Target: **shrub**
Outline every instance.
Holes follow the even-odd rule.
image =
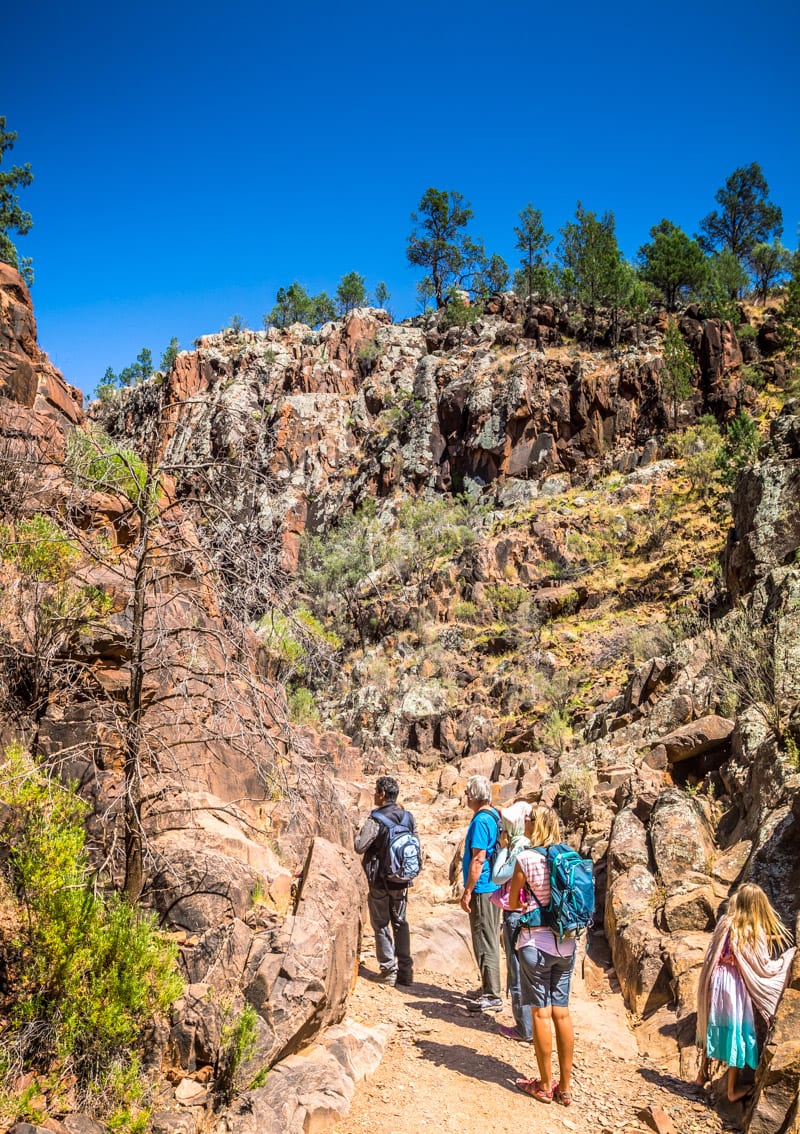
[[[725,715],[732,715],[741,708],[752,707],[756,709],[779,742],[783,741],[784,724],[783,715],[784,706],[779,701],[775,670],[775,626],[769,623],[763,623],[756,613],[740,607],[719,624],[712,644],[712,659],[714,663],[721,710]]]
[[[377,340],[373,337],[362,344],[358,351],[358,360],[362,370],[365,373],[369,373],[383,353],[382,349]]]
[[[86,432],[74,430],[68,438],[66,464],[75,480],[92,490],[122,494],[136,506],[141,507],[146,503],[143,496],[148,486],[148,472],[146,464],[135,451],[122,448],[107,435],[97,428]],[[149,491],[154,495],[149,504],[154,505],[157,485],[152,484]]]
[[[463,328],[475,323],[482,311],[481,303],[470,303],[458,289],[453,289],[448,296],[448,301],[441,319],[441,326],[445,328],[456,327]]]
[[[239,1016],[231,1023],[223,1027],[216,1069],[216,1089],[224,1103],[229,1103],[242,1087],[241,1076],[242,1069],[255,1052],[257,1041],[257,1013],[251,1005],[247,1004]]]
[[[525,588],[512,586],[507,584],[488,584],[484,590],[489,601],[500,615],[511,614],[516,612],[528,596],[528,592]]]
[[[454,618],[459,621],[472,622],[476,621],[479,616],[479,607],[475,602],[467,600],[458,601],[454,606],[453,611]]]
[[[290,616],[276,609],[269,610],[262,618],[259,625],[261,639],[280,664],[284,680],[311,675],[324,674],[330,667],[332,656],[341,646],[341,640],[336,633],[326,630],[310,611],[305,608],[301,608]]]
[[[720,481],[720,454],[723,448],[724,440],[715,418],[711,415],[705,414],[699,419],[696,425],[677,435],[672,435],[670,439],[671,450],[684,460],[684,466],[693,488],[704,498],[710,496]]]
[[[559,793],[568,804],[569,818],[576,823],[584,823],[590,820],[592,812],[592,801],[594,782],[594,777],[590,768],[570,768],[560,776]]]
[[[546,717],[543,728],[543,738],[560,753],[566,751],[572,738],[572,732],[569,713],[566,709],[553,709]]]
[[[757,366],[751,365],[745,365],[741,367],[740,375],[742,382],[747,384],[758,390],[763,390],[765,383],[765,379],[763,373]]]
[[[727,485],[733,485],[740,469],[756,461],[761,439],[756,423],[745,410],[740,410],[728,425],[727,436],[718,456],[717,461],[721,480]]]
[[[639,627],[630,634],[629,643],[632,658],[635,663],[666,655],[671,651],[673,644],[673,639],[666,625],[662,623],[654,623],[646,626]]]
[[[316,723],[319,719],[319,714],[313,693],[306,687],[302,686],[289,691],[288,695],[289,717],[296,724],[309,723]]]
[[[13,1001],[4,1035],[3,1087],[0,1091],[0,1116],[17,1108],[8,1086],[20,1073],[30,1070],[55,1079],[65,1071],[75,1076],[82,1106],[118,1114],[117,1126],[136,1124],[132,1111],[124,1122],[120,1116],[137,1108],[142,1092],[137,1058],[143,1032],[154,1016],[164,1011],[181,991],[174,948],[159,935],[151,917],[112,894],[104,896],[92,874],[84,844],[83,818],[86,808],[75,792],[44,776],[19,747],[8,748],[0,774],[0,804],[4,804],[2,837],[9,848],[6,869],[15,898],[18,931],[7,958],[15,972]]]
[[[44,582],[62,581],[68,576],[79,557],[79,550],[54,520],[42,513],[38,513],[29,519],[19,521],[13,529],[7,525],[0,526],[0,554],[7,561],[14,562],[23,575]]]

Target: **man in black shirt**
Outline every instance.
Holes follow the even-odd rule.
[[[377,779],[374,796],[375,808],[363,825],[355,839],[355,851],[363,857],[363,865],[369,884],[368,908],[375,939],[376,956],[379,963],[381,979],[386,984],[410,985],[413,980],[413,963],[410,953],[410,933],[406,918],[408,883],[390,883],[386,880],[384,862],[386,845],[389,838],[389,829],[374,816],[376,811],[396,824],[407,814],[406,824],[415,832],[415,822],[412,815],[396,805],[400,787],[394,777],[382,776]]]

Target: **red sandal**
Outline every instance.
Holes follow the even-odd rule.
[[[553,1088],[553,1098],[555,1102],[565,1107],[572,1104],[572,1097],[571,1092],[562,1090],[560,1086],[557,1083]]]
[[[539,1079],[530,1079],[520,1078],[515,1080],[515,1085],[519,1090],[543,1103],[550,1104],[553,1100],[553,1091],[552,1086],[549,1091],[545,1089]]]

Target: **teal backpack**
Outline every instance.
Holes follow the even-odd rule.
[[[592,861],[581,857],[575,850],[566,844],[554,844],[547,848],[537,847],[533,849],[544,857],[548,863],[551,897],[547,906],[542,906],[531,892],[530,897],[537,905],[522,914],[515,930],[514,944],[521,928],[545,926],[551,929],[559,940],[576,936],[593,923],[595,904],[595,892]]]

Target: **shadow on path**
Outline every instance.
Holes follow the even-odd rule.
[[[512,1042],[505,1040],[497,1034],[497,1019],[502,1013],[467,1012],[466,1007],[470,1001],[463,994],[428,983],[416,981],[410,986],[386,987],[386,995],[393,995],[399,992],[410,999],[407,1002],[409,1008],[417,1010],[424,1018],[444,1021],[460,1026],[468,1030],[476,1030],[496,1033],[499,1042],[510,1047]],[[362,967],[359,971],[359,976],[373,983],[381,984],[378,976]],[[514,1044],[523,1056],[527,1054],[526,1045]]]
[[[532,1074],[531,1068],[525,1066],[527,1059],[522,1059],[517,1065],[513,1065],[491,1055],[482,1054],[465,1045],[459,1044],[443,1044],[427,1040],[417,1040],[417,1046],[424,1057],[434,1064],[470,1079],[499,1085],[513,1092],[518,1093],[513,1081],[518,1077],[526,1077]],[[533,1049],[527,1052],[523,1045],[518,1045],[521,1056],[528,1056],[533,1061]]]

